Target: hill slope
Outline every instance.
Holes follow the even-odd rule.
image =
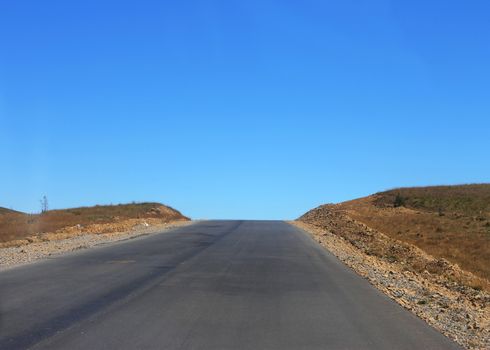
[[[366,197],[333,205],[324,205],[305,214],[298,220],[319,225],[325,225],[331,219],[332,213],[340,213],[388,236],[396,240],[412,244],[435,257],[442,258],[457,264],[463,269],[483,278],[490,279],[490,184],[477,184],[475,185],[441,186],[412,188],[403,188],[382,192]]]
[[[0,208],[0,215],[7,214],[13,214],[18,213],[16,214],[21,214],[23,213],[14,210],[1,207]]]
[[[465,214],[471,216],[485,215],[490,213],[490,184],[471,184],[467,185],[419,187],[395,189],[378,193],[376,195],[375,205],[379,207],[392,207],[396,204],[409,208],[433,212],[440,214],[445,212]],[[395,202],[398,196],[398,203]]]
[[[116,225],[129,220],[138,219],[152,220],[158,222],[164,222],[184,220],[190,220],[178,211],[170,207],[157,203],[137,203],[133,204],[109,205],[64,209],[62,210],[52,210],[42,214],[28,214],[0,208],[0,229],[0,243],[25,239],[28,237],[42,233],[54,232],[75,227],[82,232],[91,232],[95,230],[117,230],[122,228]],[[117,226],[111,227],[110,223]]]
[[[403,188],[378,193],[370,196],[341,203],[323,205],[307,212],[293,223],[311,234],[314,239],[386,295],[468,349],[490,349],[490,223],[489,202],[490,184],[481,185],[445,186],[417,188]]]

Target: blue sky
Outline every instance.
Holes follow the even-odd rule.
[[[2,0],[0,10],[0,206],[33,212],[39,210],[39,199],[46,193],[52,208],[134,201],[162,201],[195,218],[253,218],[290,219],[321,203],[341,201],[400,186],[486,182],[490,181],[490,1],[174,1],[40,1]]]

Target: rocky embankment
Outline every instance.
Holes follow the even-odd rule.
[[[191,224],[191,221],[172,221],[168,222],[163,219],[147,218],[145,219],[128,219],[115,223],[84,225],[86,226],[78,225],[64,228],[56,231],[30,236],[25,239],[3,243],[0,247],[0,269],[3,269],[24,264],[52,256],[81,249],[84,249],[103,244],[134,238],[139,236],[164,232],[166,230],[172,228]]]
[[[312,210],[292,223],[308,232],[322,245],[334,254],[342,261],[380,290],[404,307],[414,313],[444,334],[468,349],[490,349],[490,293],[486,290],[488,282],[465,271],[443,259],[437,259],[409,244],[395,240],[353,219],[333,205],[327,205]]]

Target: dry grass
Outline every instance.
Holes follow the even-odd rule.
[[[336,206],[340,210],[344,211],[352,218],[395,239],[409,243],[418,247],[433,256],[446,259],[451,262],[457,264],[463,269],[486,279],[490,279],[490,184],[445,186],[397,189],[379,193],[368,197],[342,203]],[[397,196],[401,202],[401,206],[393,207]]]
[[[377,193],[375,204],[380,207],[392,207],[397,195],[401,200],[404,207],[431,212],[436,212],[442,214],[446,212],[463,214],[469,216],[478,216],[490,213],[490,184],[470,184],[468,185],[420,187],[392,189],[388,191]]]
[[[20,214],[22,213],[14,210],[13,210],[1,207],[0,208],[0,215],[5,214],[11,214],[16,213]]]
[[[24,239],[30,236],[47,232],[53,232],[68,227],[79,225],[83,226],[97,224],[117,223],[122,220],[154,218],[163,219],[170,221],[177,220],[188,220],[181,213],[174,209],[158,203],[137,203],[135,204],[124,204],[75,208],[60,210],[52,210],[42,214],[27,214],[6,209],[0,207],[0,243],[16,240]]]

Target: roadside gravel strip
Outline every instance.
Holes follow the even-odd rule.
[[[145,222],[136,225],[129,230],[120,232],[100,233],[84,233],[71,237],[59,239],[51,239],[44,241],[34,242],[17,246],[4,248],[0,248],[0,270],[22,265],[52,256],[109,243],[130,239],[145,235],[163,233],[167,230],[177,227],[189,225],[193,223],[192,221],[175,221],[173,222],[151,225]]]
[[[306,231],[318,242],[356,272],[365,278],[374,286],[404,307],[423,319],[435,328],[467,349],[490,349],[490,294],[484,291],[472,290],[456,285],[426,271],[421,274],[410,271],[402,264],[386,262],[375,256],[367,254],[355,246],[348,240],[331,232],[327,229],[299,221],[294,221],[290,223]],[[332,221],[332,225],[336,228],[341,227],[346,223]]]

